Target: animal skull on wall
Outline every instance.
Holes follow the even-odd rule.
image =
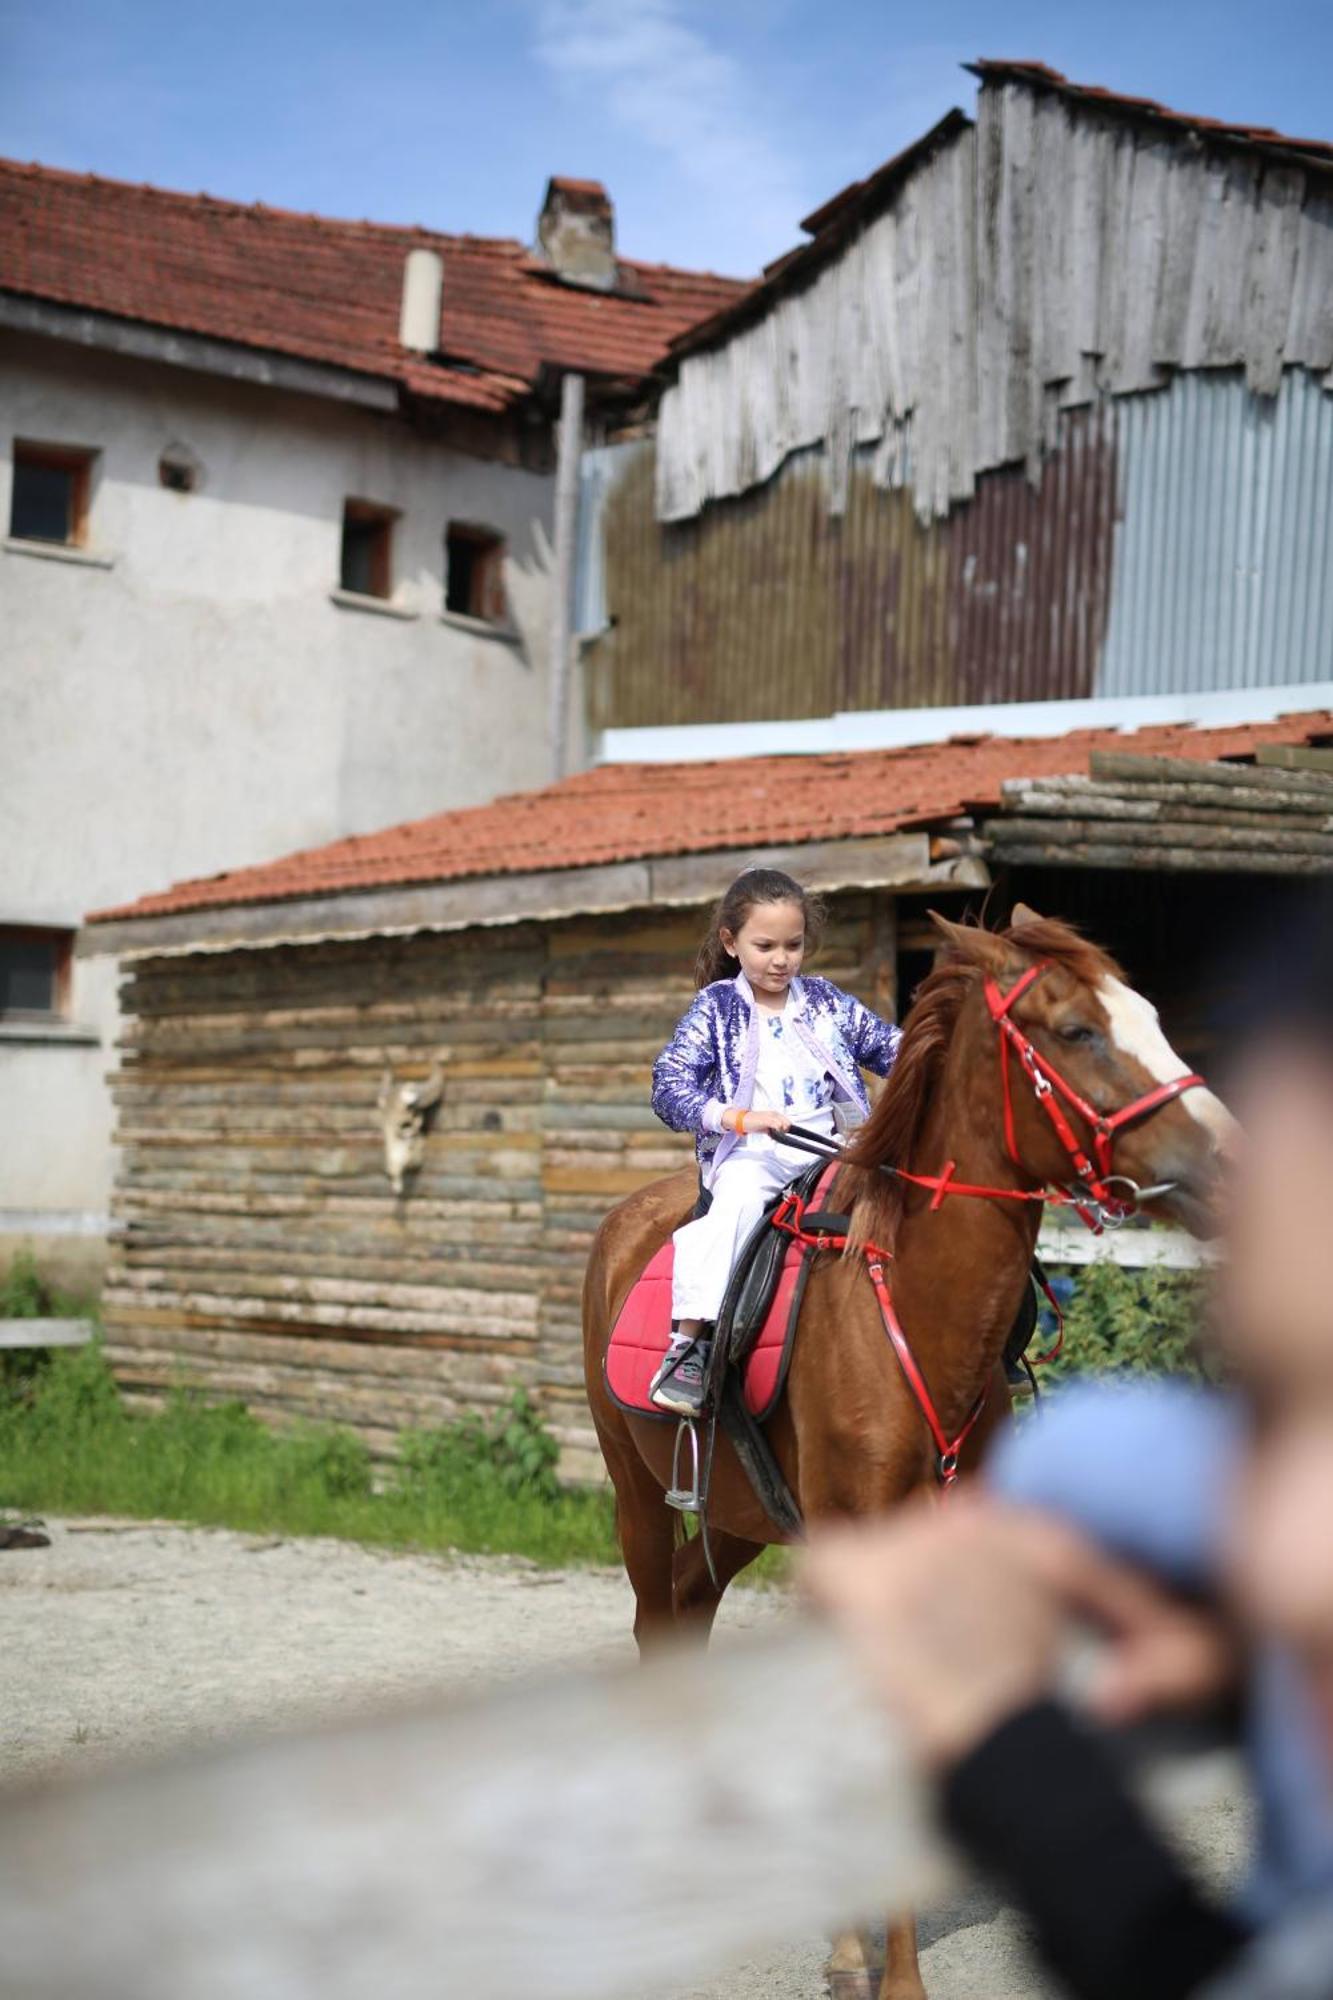
[[[396,1195],[404,1195],[407,1176],[420,1168],[424,1155],[424,1135],[429,1116],[441,1099],[444,1082],[443,1071],[436,1065],[425,1080],[398,1083],[391,1069],[384,1070],[377,1102],[384,1144],[386,1173]]]

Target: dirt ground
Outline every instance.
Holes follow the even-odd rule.
[[[5,1664],[0,1722],[0,1783],[247,1730],[275,1728],[385,1699],[494,1683],[540,1666],[629,1658],[632,1603],[624,1577],[608,1571],[551,1572],[519,1559],[399,1555],[329,1541],[293,1540],[101,1520],[52,1521],[49,1549],[0,1552],[0,1626]],[[922,1920],[923,1968],[932,2000],[1032,2000],[1055,1992],[1032,1971],[1023,1951],[1019,1924],[990,1894],[979,1888]],[[802,2000],[822,1993],[823,1940],[815,1939],[732,1969],[678,2000]],[[1191,1813],[1182,1831],[1204,1874],[1218,1883],[1233,1878],[1243,1864],[1248,1818],[1241,1800],[1227,1798]],[[724,1601],[718,1636],[767,1625],[785,1614],[780,1594],[737,1588]]]

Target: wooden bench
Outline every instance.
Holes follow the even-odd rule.
[[[20,1319],[0,1319],[0,1350],[87,1345],[94,1337],[93,1321],[68,1318],[24,1318]]]

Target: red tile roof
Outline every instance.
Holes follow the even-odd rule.
[[[1259,744],[1301,744],[1333,735],[1333,711],[1314,711],[1269,722],[1208,729],[1181,725],[1148,727],[1133,733],[1087,729],[1056,737],[1020,739],[986,737],[879,751],[757,757],[717,762],[601,766],[553,786],[336,842],[267,863],[184,883],[122,907],[94,913],[89,922],[155,917],[235,905],[269,903],[414,884],[600,865],[636,859],[885,834],[999,806],[1005,779],[1087,772],[1090,752],[1107,748],[1201,760],[1250,756]]]
[[[737,280],[622,260],[624,288],[611,295],[564,286],[518,242],[324,218],[0,160],[0,289],[17,294],[389,378],[415,396],[499,411],[530,390],[544,365],[575,367],[595,375],[636,381],[648,372],[677,334],[745,291]],[[397,341],[405,254],[414,247],[434,248],[444,260],[441,360],[409,353]]]

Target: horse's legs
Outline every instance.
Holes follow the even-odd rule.
[[[909,1915],[890,1922],[887,1930],[885,1968],[877,2000],[927,2000],[919,1968],[915,1920]]]
[[[636,1599],[634,1634],[641,1656],[670,1638],[673,1628],[673,1557],[677,1534],[677,1518],[666,1504],[663,1489],[636,1451],[631,1438],[610,1434],[599,1420],[595,1424],[616,1497],[616,1527],[624,1566]]]
[[[717,1574],[716,1585],[710,1574],[702,1536],[697,1534],[676,1549],[673,1567],[673,1604],[677,1628],[706,1645],[722,1596],[730,1581],[760,1553],[764,1545],[713,1529],[708,1535]]]
[[[833,1939],[831,1953],[824,1970],[830,2000],[927,2000],[919,1969],[914,1919],[909,1916],[890,1922],[887,1928],[885,1959],[881,1977],[876,1953],[866,1932],[854,1929],[840,1933]]]
[[[825,1966],[825,1978],[830,2000],[874,2000],[878,1982],[873,1971],[869,1941],[865,1933],[858,1929],[852,1929],[837,1934],[831,1941],[831,1952]]]

